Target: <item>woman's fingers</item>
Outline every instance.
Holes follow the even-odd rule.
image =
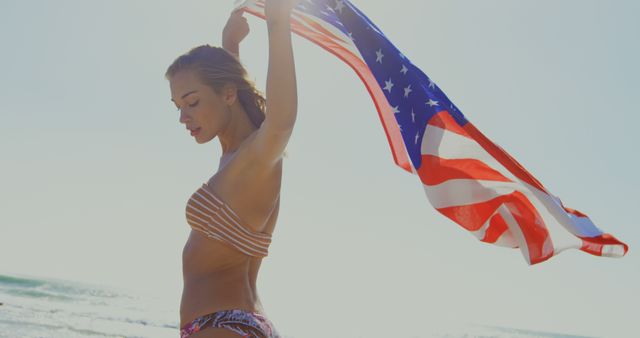
[[[250,30],[247,18],[243,16],[244,12],[242,9],[233,11],[230,15],[229,18],[223,30],[223,42],[229,44],[238,44],[248,35]]]
[[[244,12],[244,8],[238,8],[240,9],[235,9],[235,10],[231,12],[231,16],[239,16],[243,17]]]

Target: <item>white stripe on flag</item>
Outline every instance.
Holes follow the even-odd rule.
[[[449,159],[476,159],[481,161],[516,183],[508,182],[467,179],[453,179],[434,186],[429,186],[425,188],[428,198],[435,208],[472,204],[487,201],[498,196],[518,191],[524,194],[534,206],[544,221],[554,244],[556,253],[569,248],[580,248],[583,242],[574,235],[596,235],[601,234],[595,227],[591,227],[587,230],[580,229],[578,224],[574,223],[565,210],[550,196],[516,177],[472,139],[460,135],[435,126],[428,126],[423,140],[422,149],[423,153]]]
[[[437,156],[446,159],[477,159],[498,172],[512,181],[519,181],[519,179],[503,166],[492,156],[481,147],[475,140],[441,128],[436,126],[428,125],[424,133],[422,141],[421,150],[422,154]]]

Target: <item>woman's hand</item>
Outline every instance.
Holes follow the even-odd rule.
[[[243,10],[237,10],[232,12],[223,30],[222,37],[222,45],[224,49],[236,55],[240,54],[239,53],[239,45],[242,40],[249,34],[250,30],[247,20],[243,15]]]
[[[289,23],[291,13],[293,8],[297,5],[300,0],[266,0],[265,11],[266,20],[268,24],[285,22]]]

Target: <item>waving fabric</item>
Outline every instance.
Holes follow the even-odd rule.
[[[347,0],[302,0],[295,9],[291,18],[293,32],[313,42],[341,59],[355,71],[371,95],[387,137],[395,163],[406,171],[418,176],[433,207],[443,215],[464,228],[481,241],[497,245],[520,249],[527,263],[534,264],[542,262],[566,249],[575,248],[597,256],[620,257],[626,254],[629,247],[609,234],[603,232],[584,214],[566,206],[502,148],[494,143],[473,126],[432,80],[408,60],[360,10]],[[264,19],[264,0],[238,1],[236,7]]]

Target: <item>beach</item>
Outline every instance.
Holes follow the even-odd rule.
[[[177,310],[166,301],[152,296],[139,294],[131,290],[49,278],[33,277],[0,274],[0,338],[86,338],[97,337],[140,338],[153,337],[157,338],[170,337],[175,338],[179,336]],[[585,338],[591,337],[490,326],[463,324],[452,324],[399,338],[423,338],[427,337],[452,338],[492,337],[497,338]],[[348,337],[336,333],[335,338],[374,338],[371,334]],[[320,337],[310,332],[306,338]],[[284,338],[295,338],[281,332]],[[387,337],[386,333],[378,337]]]

